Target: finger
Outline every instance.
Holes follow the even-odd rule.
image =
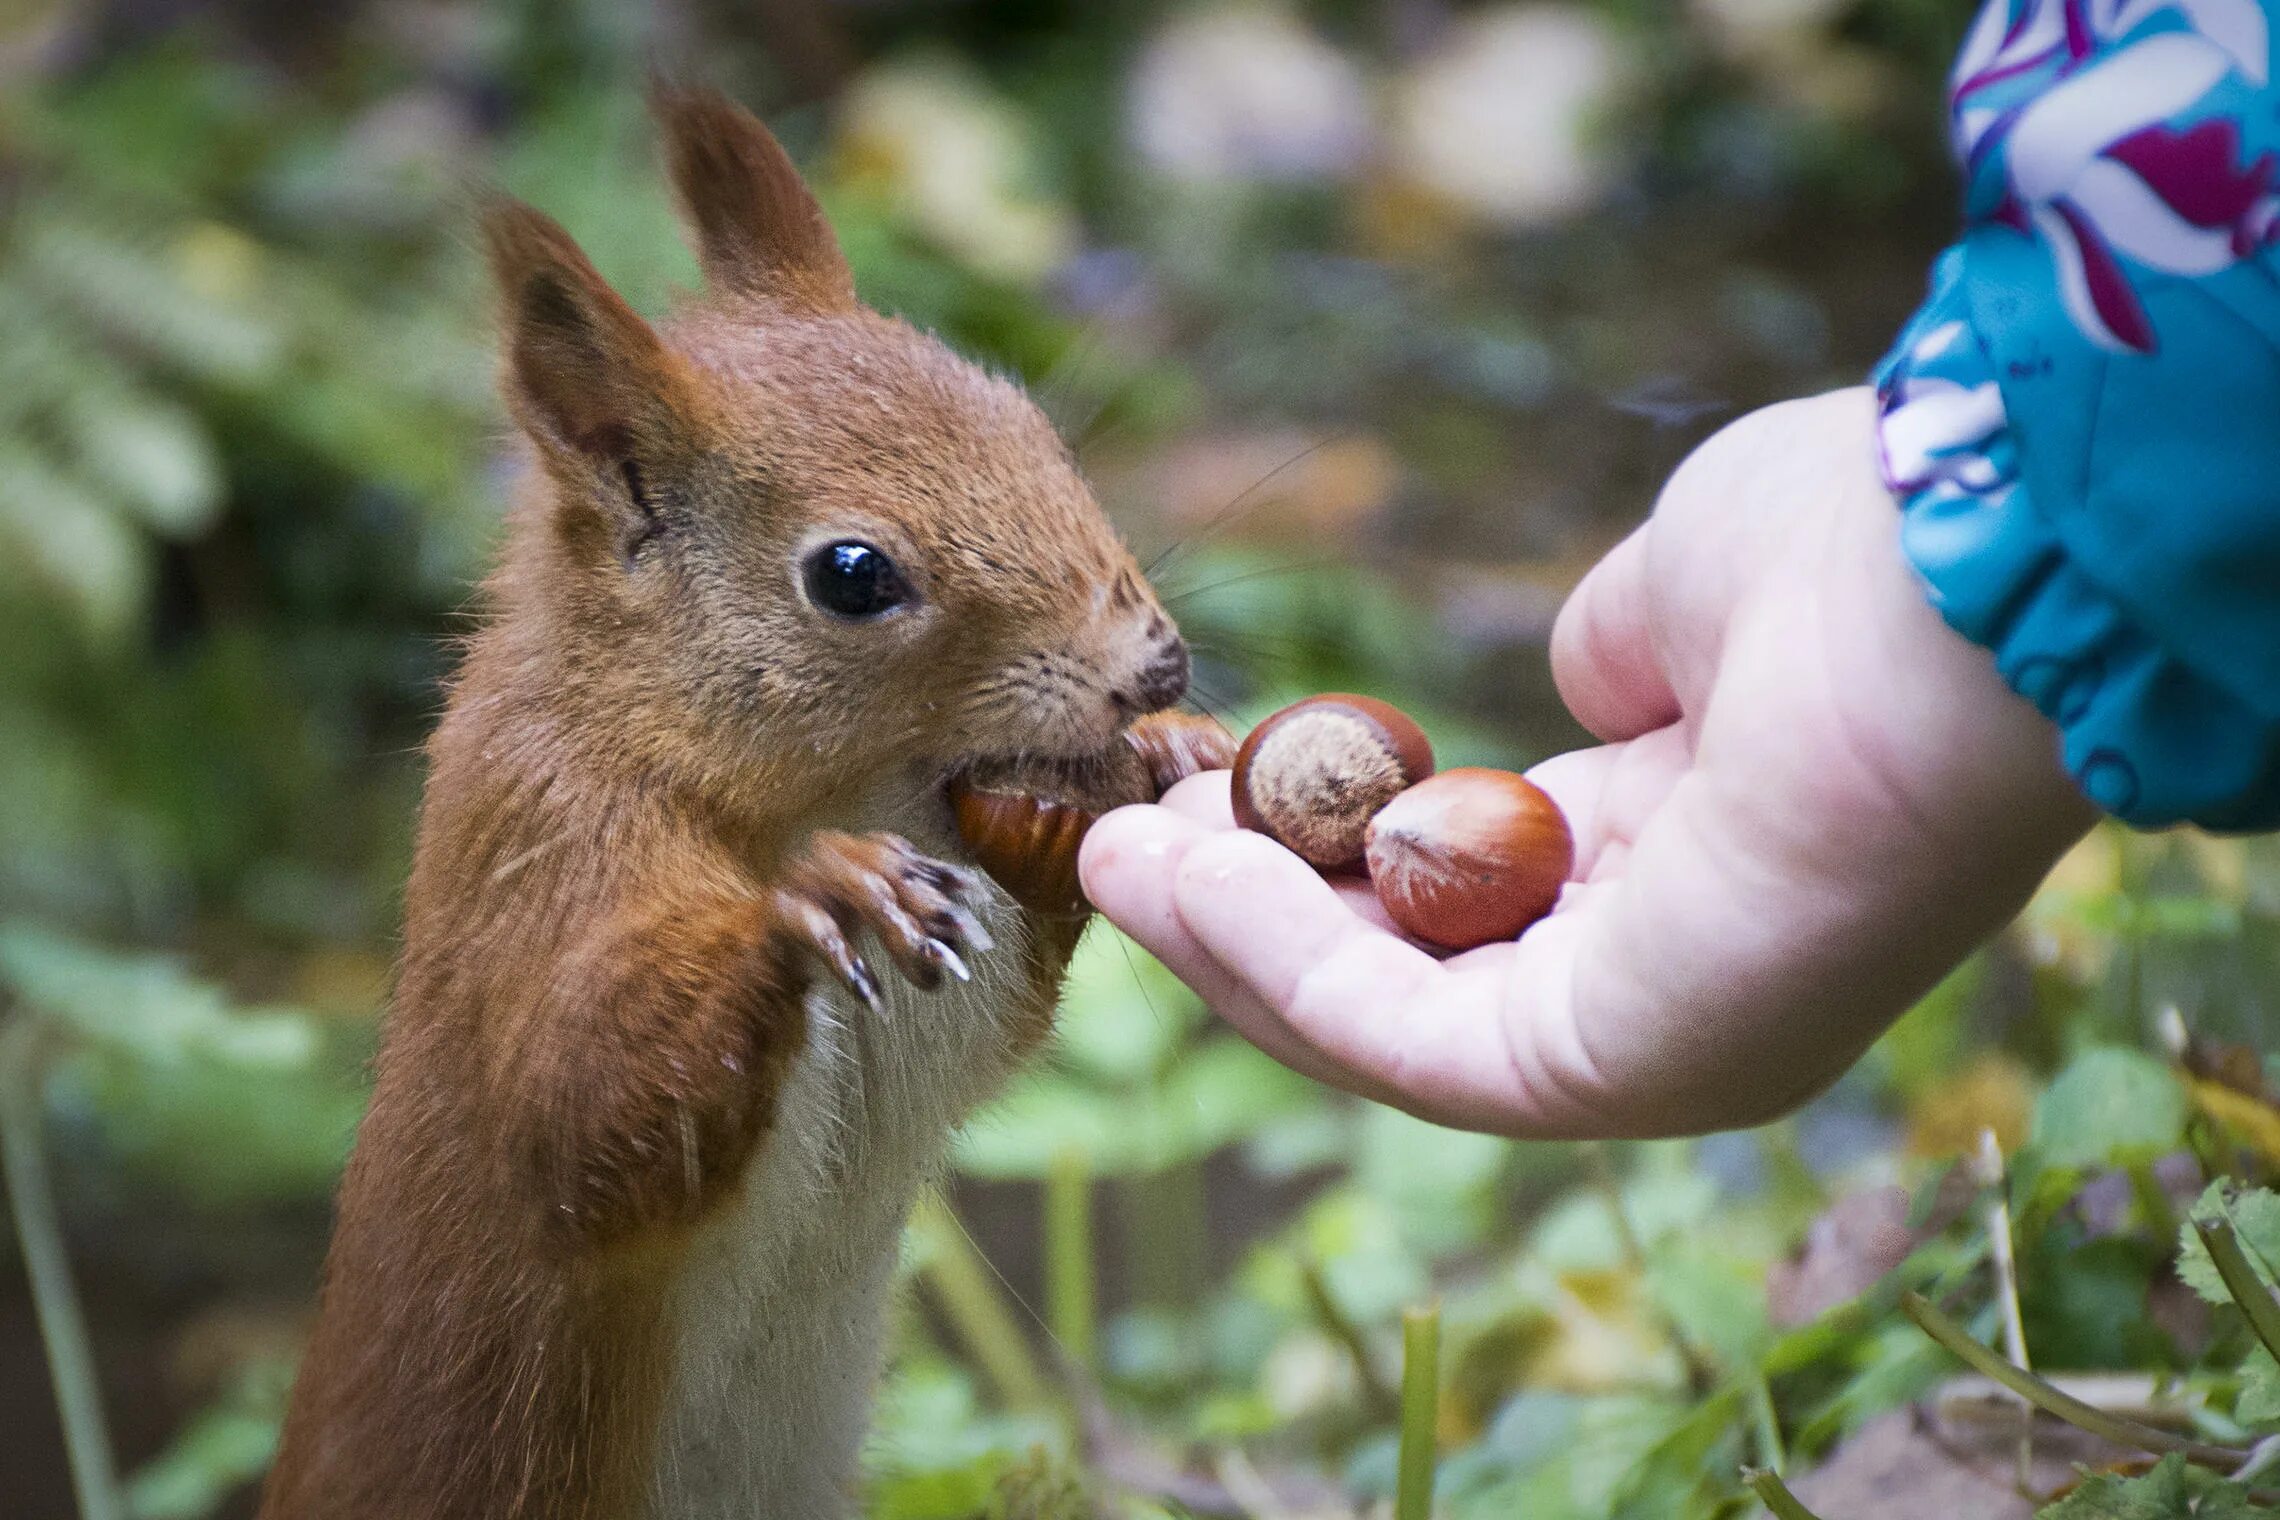
[[[1202,773],[1187,779],[1167,792],[1159,805],[1182,815],[1208,832],[1225,832],[1234,828],[1231,804],[1231,773],[1223,770]],[[1361,875],[1340,875],[1329,878],[1333,889],[1352,911],[1370,923],[1389,932],[1398,932],[1367,880]]]
[[[1521,944],[1494,945],[1443,964],[1413,945],[1363,923],[1297,858],[1256,836],[1229,834],[1196,841],[1185,854],[1175,887],[1179,916],[1198,943],[1309,1053],[1348,1075],[1347,1085],[1435,1122],[1511,1134],[1565,1134],[1591,1131],[1593,1117],[1555,1081],[1521,1078],[1505,1038],[1504,1004],[1513,994]],[[1531,956],[1553,971],[1566,959],[1555,933],[1552,953]],[[1271,918],[1242,910],[1263,900],[1278,905]]]
[[[1185,779],[1166,791],[1159,804],[1209,830],[1224,830],[1234,827],[1231,802],[1232,772],[1224,770],[1202,772]]]
[[[1610,744],[1567,752],[1545,760],[1525,772],[1526,777],[1549,795],[1567,822],[1574,843],[1575,857],[1570,874],[1573,880],[1589,879],[1609,841],[1600,823],[1602,799],[1626,745]]]
[[[1174,881],[1188,850],[1212,834],[1167,807],[1125,807],[1108,815],[1089,832],[1080,855],[1080,872],[1088,897],[1111,922],[1154,955],[1212,1009],[1269,1056],[1320,1082],[1377,1095],[1354,1075],[1305,1047],[1196,941],[1178,915],[1173,898]]]
[[[1634,842],[1693,762],[1693,741],[1682,725],[1671,725],[1630,740],[1553,756],[1527,772],[1528,778],[1550,795],[1569,824],[1576,851],[1570,879],[1580,881],[1604,880],[1620,872]]]
[[[1586,575],[1559,612],[1550,641],[1550,665],[1560,696],[1580,723],[1598,738],[1613,741],[1632,738],[1675,721],[1681,712],[1671,681],[1649,633],[1646,578],[1647,558],[1643,527],[1621,542]]]

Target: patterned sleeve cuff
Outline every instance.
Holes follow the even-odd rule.
[[[2225,830],[2280,826],[2280,725],[2181,664],[2069,554],[2030,491],[1995,364],[1976,330],[1965,287],[1965,247],[1944,254],[1934,273],[1932,294],[1878,370],[1884,473],[1902,508],[1901,547],[1926,583],[1932,603],[1955,630],[1992,650],[2002,678],[2062,729],[2065,767],[2097,806],[2141,827],[2190,821]]]
[[[1992,651],[2003,677],[2061,727],[2066,764],[2089,798],[2132,823],[2254,828],[2280,826],[2280,401],[2280,96],[2273,83],[2274,0],[1986,0],[1951,79],[1949,125],[1965,185],[1965,234],[1937,265],[1929,299],[1879,370],[1884,465],[1903,512],[1902,543],[1947,621]]]

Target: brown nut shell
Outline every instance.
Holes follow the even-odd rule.
[[[1078,851],[1085,833],[1100,815],[1086,809],[1026,792],[999,790],[968,779],[952,784],[951,799],[957,830],[979,866],[1025,908],[1055,916],[1088,911],[1078,880]]]
[[[1268,835],[1321,870],[1352,870],[1362,865],[1368,820],[1404,790],[1434,773],[1432,746],[1417,723],[1392,705],[1364,696],[1334,692],[1307,698],[1272,714],[1251,731],[1235,755],[1232,794],[1234,816],[1239,826]]]
[[[1089,912],[1078,878],[1078,854],[1084,835],[1098,818],[1118,806],[1154,800],[1172,785],[1201,770],[1226,767],[1232,760],[1235,742],[1215,720],[1192,714],[1168,712],[1144,716],[1125,733],[1122,744],[1089,761],[987,765],[956,778],[949,787],[955,824],[974,861],[1026,909],[1053,917]]]
[[[1156,797],[1181,781],[1202,771],[1229,768],[1234,762],[1238,745],[1216,720],[1201,715],[1176,711],[1145,715],[1134,722],[1124,735],[1125,743],[1146,763]]]
[[[1369,873],[1379,900],[1397,925],[1413,938],[1453,951],[1513,938],[1552,909],[1573,865],[1573,840],[1567,821],[1551,798],[1527,779],[1511,772],[1469,767],[1453,769],[1405,790],[1370,822],[1366,848]]]

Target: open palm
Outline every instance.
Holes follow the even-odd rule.
[[[1986,654],[1942,625],[1898,551],[1896,509],[1876,476],[1872,397],[1852,390],[1755,412],[1702,445],[1674,476],[1647,522],[1591,572],[1562,611],[1551,649],[1561,695],[1602,745],[1549,759],[1530,774],[1561,803],[1577,834],[1575,875],[1555,913],[1512,941],[1441,959],[1394,934],[1361,881],[1331,883],[1268,839],[1233,828],[1224,771],[1195,777],[1152,806],[1110,814],[1087,837],[1081,867],[1091,899],[1260,1047],[1300,1071],[1446,1124],[1518,1135],[1580,1137],[1690,1133],[1756,1122],[1789,1110],[1829,1084],[1904,1008],[2008,918],[2093,815],[2059,769],[2055,731],[2000,683]]]

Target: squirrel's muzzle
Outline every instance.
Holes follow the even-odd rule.
[[[1167,633],[1147,660],[1126,682],[1111,693],[1111,699],[1127,719],[1171,708],[1187,693],[1190,674],[1190,658],[1184,641],[1175,633]]]

